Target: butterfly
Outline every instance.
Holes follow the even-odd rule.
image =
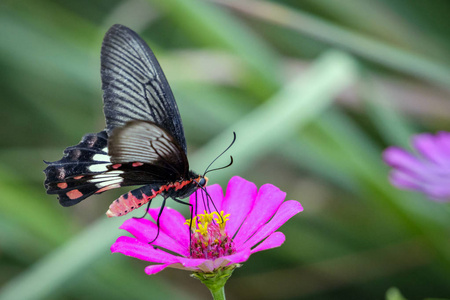
[[[200,188],[204,188],[209,180],[204,176],[189,170],[186,143],[182,122],[172,91],[158,62],[148,45],[133,31],[125,26],[116,24],[109,29],[104,38],[101,51],[101,75],[106,129],[98,133],[84,135],[79,144],[65,149],[63,159],[52,162],[47,162],[45,186],[48,194],[57,194],[61,206],[72,206],[93,195],[124,186],[144,185],[121,196],[112,203],[106,213],[108,217],[121,216],[149,202],[158,195],[162,195],[164,202],[169,197],[179,202]]]

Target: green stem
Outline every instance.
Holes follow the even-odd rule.
[[[224,289],[225,284],[231,275],[235,268],[240,266],[239,264],[235,264],[221,269],[216,270],[212,273],[205,273],[197,272],[192,274],[191,276],[200,280],[204,284],[208,287],[212,295],[214,300],[226,300]]]
[[[222,286],[222,287],[214,289],[210,288],[210,291],[212,295],[214,300],[224,300],[226,299],[224,290],[224,286]]]

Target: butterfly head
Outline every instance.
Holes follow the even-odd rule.
[[[201,188],[206,186],[208,181],[208,178],[205,176],[200,175],[196,180],[197,183],[200,188],[201,186]]]

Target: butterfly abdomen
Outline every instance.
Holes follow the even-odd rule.
[[[155,184],[143,186],[143,187],[133,190],[121,196],[111,204],[106,214],[109,217],[113,217],[122,216],[147,203],[158,195],[162,195],[163,197],[182,198],[188,197],[190,195],[199,188],[197,183],[204,177],[199,176],[198,178],[178,181],[162,185]]]
[[[119,198],[112,202],[106,214],[109,217],[113,217],[122,216],[143,205],[147,203],[161,193],[158,188],[156,191],[152,185],[147,185],[140,188],[131,191],[119,197]]]

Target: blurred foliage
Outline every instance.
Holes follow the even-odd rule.
[[[209,299],[208,291],[185,272],[170,269],[151,277],[144,274],[145,262],[110,254],[109,246],[122,232],[117,229],[122,219],[109,220],[104,214],[110,202],[123,191],[102,194],[70,208],[61,207],[54,197],[46,195],[42,185],[44,160],[59,160],[64,148],[77,143],[84,133],[100,131],[104,125],[99,74],[99,54],[103,35],[112,24],[121,23],[140,33],[154,50],[172,86],[183,118],[193,170],[203,170],[212,159],[224,149],[236,130],[238,139],[231,151],[236,163],[230,168],[211,174],[210,181],[224,185],[231,176],[239,175],[260,185],[269,181],[286,191],[289,198],[299,200],[306,209],[282,227],[288,239],[281,248],[253,255],[227,284],[226,291],[230,299],[382,299],[390,286],[397,286],[406,299],[447,298],[450,294],[450,209],[448,205],[433,203],[416,194],[395,190],[387,181],[387,168],[381,160],[381,151],[390,144],[407,146],[412,133],[424,131],[450,130],[449,2],[412,0],[310,0],[302,1],[204,0],[127,1],[93,0],[5,0],[0,3],[0,98],[2,102],[0,135],[0,299]],[[398,290],[389,290],[388,299],[403,299]]]
[[[407,299],[403,297],[401,293],[398,289],[393,287],[388,290],[386,294],[386,300],[407,300]]]

